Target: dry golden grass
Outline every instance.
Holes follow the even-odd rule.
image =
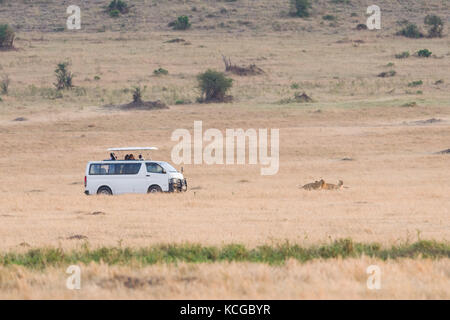
[[[42,272],[32,271],[20,267],[8,268],[0,267],[0,299],[144,299],[343,299],[449,299],[450,263],[449,259],[437,261],[423,260],[406,260],[382,262],[366,258],[341,260],[317,261],[301,264],[292,259],[282,266],[271,266],[258,264],[234,263],[161,265],[146,267],[141,269],[93,264],[81,267],[81,290],[68,290],[65,285],[68,276],[65,272],[65,268],[49,268]],[[366,283],[367,279],[366,268],[371,265],[379,265],[381,272],[381,288],[377,290],[368,290]]]
[[[84,235],[92,247],[118,245],[140,247],[158,243],[196,242],[204,245],[237,242],[250,246],[285,241],[309,244],[349,237],[356,241],[392,244],[418,238],[445,241],[450,240],[450,185],[449,156],[432,154],[450,147],[450,90],[448,38],[412,40],[389,36],[394,32],[394,17],[388,12],[387,23],[392,28],[378,33],[350,31],[349,24],[336,34],[315,19],[304,22],[281,17],[283,28],[290,30],[311,30],[300,33],[273,33],[271,28],[246,28],[240,35],[202,31],[200,27],[186,33],[160,31],[125,33],[19,33],[18,51],[1,52],[0,73],[10,74],[10,94],[0,102],[0,193],[0,251],[20,251],[43,246],[78,247],[84,240],[67,240],[71,235]],[[0,298],[448,298],[449,261],[410,260],[378,262],[385,273],[382,292],[372,293],[365,288],[365,267],[373,262],[366,258],[341,261],[315,261],[303,266],[293,261],[281,267],[246,264],[227,264],[166,266],[160,265],[138,269],[92,265],[84,268],[85,287],[79,294],[65,290],[65,270],[47,269],[43,273],[17,268],[0,268]],[[184,194],[150,196],[130,195],[110,197],[85,196],[82,184],[86,162],[105,158],[108,146],[155,145],[161,149],[152,157],[168,161],[174,143],[170,141],[171,132],[178,128],[192,129],[194,120],[203,120],[203,128],[280,128],[280,171],[276,176],[262,177],[257,166],[184,166],[191,190]],[[169,110],[149,112],[118,112],[100,106],[128,102],[132,95],[124,90],[136,84],[148,85],[144,99],[160,99],[172,105],[179,99],[196,101],[195,76],[207,68],[224,69],[220,53],[231,57],[237,64],[257,63],[267,74],[254,77],[236,77],[232,91],[236,101],[230,104],[172,106]],[[63,93],[63,99],[50,100],[44,96],[52,86],[55,64],[66,59],[71,61],[78,90]],[[320,178],[332,183],[343,180],[346,188],[333,192],[307,192],[297,187]],[[124,288],[119,275],[148,279],[162,274],[163,284],[131,289]],[[412,53],[422,48],[431,49],[436,58],[395,60],[394,54],[407,50]],[[304,91],[316,101],[310,104],[278,104],[280,100],[292,97],[296,91]],[[375,76],[392,68],[398,73],[395,77],[382,79]],[[430,125],[419,125],[412,122],[432,118],[444,120]],[[170,70],[168,76],[154,77],[153,70],[160,67]],[[164,43],[175,37],[185,38],[191,45]],[[407,83],[422,79],[424,84],[413,91]],[[195,281],[177,281],[179,277],[193,277]],[[16,117],[27,117],[27,122],[13,122]],[[418,106],[409,108],[401,106],[414,101]],[[444,10],[440,1],[432,10]],[[300,89],[291,89],[292,83],[297,83]],[[266,15],[263,20],[273,20],[273,16]]]
[[[92,245],[113,245],[122,240],[124,245],[139,246],[163,242],[199,242],[205,244],[241,242],[252,246],[274,240],[317,242],[349,236],[357,241],[378,241],[384,243],[416,238],[418,229],[424,239],[449,240],[449,185],[448,156],[431,153],[448,148],[449,125],[445,123],[427,126],[404,126],[401,121],[429,117],[449,119],[446,108],[420,107],[409,110],[396,107],[367,108],[362,117],[360,109],[327,108],[320,114],[311,113],[309,109],[283,109],[278,107],[260,112],[229,106],[214,105],[174,107],[166,111],[126,113],[109,113],[95,111],[69,112],[56,116],[59,120],[44,119],[3,125],[1,148],[6,156],[0,160],[2,171],[0,218],[1,249],[14,249],[23,241],[32,246],[58,245],[71,247],[78,242],[65,239],[72,234],[86,235]],[[194,119],[204,119],[204,127],[226,128],[241,127],[281,127],[280,171],[276,176],[262,177],[257,166],[184,166],[190,187],[201,188],[186,193],[151,197],[144,195],[128,195],[113,197],[86,197],[83,193],[84,169],[87,161],[104,158],[107,146],[157,144],[161,149],[154,157],[170,160],[171,132],[178,127],[192,128]],[[299,185],[319,178],[332,182],[342,179],[346,188],[337,192],[309,192],[298,189]],[[104,215],[89,215],[95,211],[103,211]],[[348,156],[355,161],[340,161]]]

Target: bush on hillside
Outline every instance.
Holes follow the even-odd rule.
[[[424,22],[428,27],[428,37],[432,38],[437,37],[442,37],[442,35],[444,24],[442,20],[439,16],[435,15],[427,15],[424,20]]]
[[[432,54],[432,52],[427,49],[422,49],[418,51],[417,54],[418,57],[423,57],[427,58],[431,56]]]
[[[408,23],[405,27],[398,32],[397,31],[397,35],[401,35],[410,38],[422,38],[423,36],[416,24],[410,23]]]
[[[307,17],[310,15],[309,10],[312,6],[309,0],[291,0],[291,4],[295,10],[295,16],[300,17]]]
[[[173,28],[175,30],[186,30],[190,28],[191,27],[191,23],[189,21],[189,17],[185,16],[179,16],[176,20],[170,23],[169,22],[169,26]]]

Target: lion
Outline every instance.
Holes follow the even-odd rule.
[[[300,188],[302,188],[306,190],[315,190],[322,189],[325,182],[322,178],[320,181],[316,181],[313,183],[305,184],[305,185]]]
[[[341,189],[343,185],[343,181],[341,180],[338,181],[340,182],[336,185],[337,184],[332,184],[326,183],[324,182],[321,187],[322,189],[329,190],[336,190]]]

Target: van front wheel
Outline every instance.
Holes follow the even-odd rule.
[[[148,193],[157,193],[162,192],[162,190],[159,186],[155,185],[150,187],[149,186]]]
[[[99,187],[97,194],[100,195],[112,195],[112,192],[110,188],[106,187],[101,187],[100,189]]]

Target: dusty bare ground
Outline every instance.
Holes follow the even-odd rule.
[[[384,31],[380,37],[375,33],[350,31],[333,33],[327,27],[323,33],[274,33],[270,30],[249,29],[238,36],[222,34],[218,37],[195,28],[188,33],[109,33],[73,34],[21,33],[17,42],[18,51],[1,53],[1,73],[8,73],[12,80],[9,93],[0,104],[0,252],[21,251],[44,246],[78,247],[86,241],[93,247],[121,245],[139,247],[158,243],[189,242],[218,245],[238,242],[249,246],[284,241],[312,244],[345,237],[364,242],[376,241],[388,245],[419,238],[446,241],[450,240],[450,187],[449,154],[434,154],[450,147],[450,90],[448,38],[411,40],[390,36],[395,30]],[[252,264],[228,264],[165,266],[159,265],[142,269],[93,265],[83,268],[83,290],[76,294],[65,289],[65,270],[48,269],[43,272],[0,267],[0,298],[442,298],[449,299],[449,261],[407,260],[382,262],[362,259],[342,261],[316,261],[303,265],[292,261],[281,267]],[[102,197],[84,195],[83,180],[86,161],[107,158],[106,147],[157,145],[161,149],[152,155],[154,159],[170,160],[170,152],[175,143],[169,140],[174,129],[192,129],[195,120],[203,120],[203,128],[280,128],[280,171],[276,176],[262,177],[259,166],[184,166],[191,190],[185,194]],[[235,78],[232,104],[174,105],[178,99],[194,101],[197,96],[195,76],[207,68],[223,69],[221,52],[243,66],[255,63],[265,71],[265,75]],[[130,87],[137,84],[147,85],[143,100],[160,100],[170,105],[168,110],[124,112],[104,109],[103,105],[129,103],[131,98]],[[51,90],[56,62],[70,60],[77,88],[58,99]],[[300,190],[298,186],[321,178],[334,184],[343,179],[345,188],[336,192],[311,192]],[[376,293],[367,290],[365,268],[372,263],[381,265],[383,273],[383,289]],[[395,59],[394,54],[407,50],[412,52],[428,47],[436,56],[428,59]],[[280,104],[281,100],[294,97],[296,92],[306,92],[315,102]],[[375,75],[393,68],[397,73],[396,77],[381,79]],[[168,68],[169,76],[154,77],[153,70],[160,67]],[[177,37],[186,39],[191,45],[164,42]],[[421,88],[409,88],[408,82],[423,80]],[[126,288],[128,277],[139,288]],[[21,116],[26,121],[12,121]]]

